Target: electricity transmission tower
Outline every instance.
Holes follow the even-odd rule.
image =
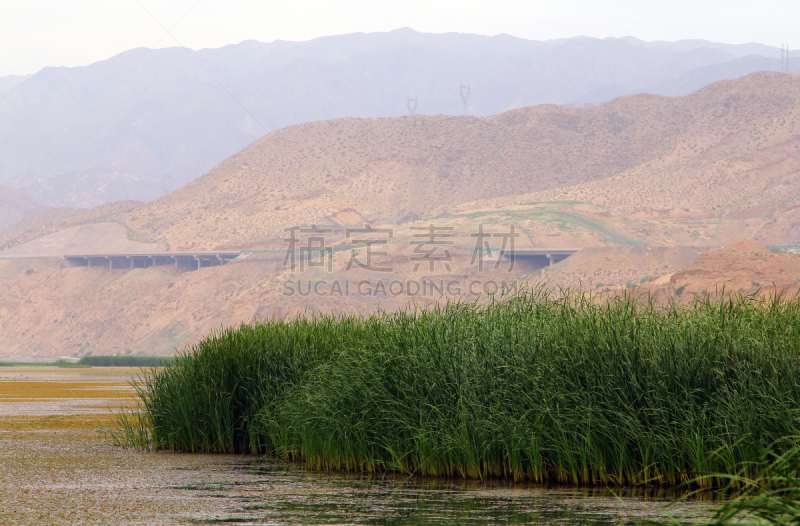
[[[416,98],[413,98],[413,99],[409,97],[407,102],[408,106],[408,111],[411,116],[415,115],[418,109],[418,102]]]
[[[780,72],[784,72],[785,55],[785,51],[784,47],[785,47],[782,43],[781,48],[781,57],[780,68]]]
[[[789,64],[789,45],[782,45],[781,50],[781,72],[788,73],[790,69]]]
[[[468,115],[468,101],[470,94],[471,90],[470,85],[463,85],[463,83],[460,87],[460,91],[463,107],[463,111],[462,115]]]
[[[789,54],[789,47],[790,46],[786,45],[786,71],[787,73],[790,71]]]

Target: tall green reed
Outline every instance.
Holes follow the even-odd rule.
[[[762,455],[734,473],[722,473],[714,475],[721,481],[726,481],[713,494],[721,502],[708,521],[700,522],[698,526],[725,526],[729,525],[752,526],[779,525],[784,526],[800,524],[800,436],[788,436],[765,448]],[[694,480],[672,489],[682,493],[680,497],[672,501],[668,506],[680,504],[700,494],[709,495],[702,490],[687,492],[686,489]],[[678,520],[666,523],[658,522],[646,522],[653,525],[678,525]],[[708,477],[704,473],[701,477]]]
[[[221,331],[180,355],[170,367],[151,372],[139,389],[155,447],[188,451],[261,452],[326,470],[393,471],[435,476],[495,477],[578,484],[676,484],[694,479],[701,487],[721,484],[719,477],[695,478],[696,473],[735,473],[760,456],[767,445],[784,436],[799,433],[800,305],[796,299],[742,297],[662,307],[629,296],[603,301],[580,294],[554,295],[540,288],[484,304],[452,302],[427,309],[378,314],[370,317],[347,316],[270,322]]]
[[[800,448],[796,437],[791,437],[792,448],[780,447],[777,455],[768,453],[745,473],[739,473],[723,478],[729,480],[728,491],[734,495],[719,507],[709,526],[722,526],[731,524],[748,525],[779,525],[784,526],[800,524]]]

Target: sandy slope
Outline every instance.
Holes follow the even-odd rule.
[[[111,222],[85,224],[69,227],[54,233],[43,236],[1,252],[1,256],[57,255],[72,254],[115,253],[158,252],[166,250],[163,244],[156,243],[145,243],[128,239],[128,230],[120,224]]]

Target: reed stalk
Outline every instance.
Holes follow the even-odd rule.
[[[800,301],[796,298],[743,296],[661,306],[631,295],[604,300],[579,293],[554,294],[542,287],[484,303],[451,302],[428,309],[362,316],[320,316],[243,325],[218,332],[180,353],[169,366],[150,371],[138,388],[146,417],[142,421],[155,448],[194,452],[265,453],[316,469],[373,472],[390,471],[429,476],[514,479],[573,484],[639,485],[652,484],[671,486],[692,481],[700,488],[729,483],[718,475],[696,477],[702,473],[756,475],[748,470],[770,445],[786,436],[800,435]]]

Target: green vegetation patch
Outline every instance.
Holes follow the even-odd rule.
[[[84,356],[75,364],[79,366],[100,367],[158,367],[168,365],[172,362],[173,358],[169,357],[145,356],[117,355],[119,356]]]
[[[783,447],[776,443],[774,450],[767,450],[748,473],[739,473],[725,477],[730,481],[725,491],[732,496],[722,504],[716,512],[710,525],[719,526],[734,524],[745,526],[785,525],[800,523],[800,453],[795,437],[790,437],[791,447]]]
[[[785,436],[800,434],[800,300],[742,297],[661,307],[626,297],[604,301],[581,294],[552,295],[543,288],[484,304],[456,302],[427,310],[344,317],[325,316],[246,325],[221,331],[181,353],[170,366],[149,372],[138,387],[144,412],[122,416],[123,430],[116,438],[120,444],[195,452],[244,452],[268,454],[319,469],[480,478],[495,477],[575,484],[680,484],[702,473],[746,474],[769,446]],[[699,479],[702,487],[726,484],[724,477],[713,475]]]

